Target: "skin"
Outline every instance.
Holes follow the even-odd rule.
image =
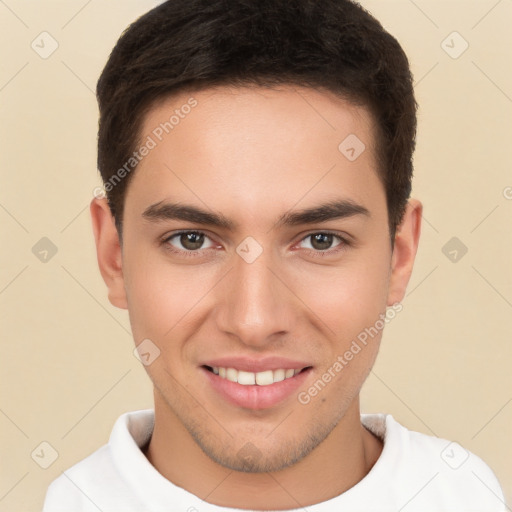
[[[334,95],[316,90],[283,86],[278,89],[221,87],[165,99],[148,112],[141,129],[141,141],[191,97],[199,104],[141,161],[130,182],[125,200],[122,245],[105,199],[93,199],[91,209],[99,265],[112,305],[128,309],[136,345],[149,338],[162,352],[146,369],[154,385],[155,429],[145,455],[163,476],[212,504],[228,507],[281,510],[311,505],[337,496],[362,480],[380,456],[383,444],[360,424],[359,392],[377,356],[381,332],[306,405],[299,403],[296,392],[274,407],[260,410],[235,406],[213,391],[199,367],[207,358],[246,355],[257,359],[271,354],[308,362],[313,367],[300,391],[307,390],[343,354],[361,331],[374,325],[386,308],[403,299],[419,241],[422,205],[412,198],[391,248],[384,188],[376,171],[372,118],[365,108],[352,105]],[[164,201],[177,202],[216,212],[236,223],[234,230],[182,220],[150,220],[142,215],[149,206]],[[275,223],[281,215],[340,199],[349,200],[368,209],[368,215],[361,214],[304,225],[284,226]],[[182,229],[200,230],[208,236],[192,257],[178,237],[163,241]],[[350,133],[365,143],[367,149],[352,163],[337,148]],[[253,237],[264,250],[254,262],[248,264],[235,250],[247,236]],[[327,230],[350,241],[344,244],[335,235],[322,251],[310,236]],[[249,462],[238,453],[249,441],[256,456]]]

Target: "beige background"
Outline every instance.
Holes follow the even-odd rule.
[[[88,209],[93,188],[99,184],[95,162],[97,110],[93,89],[110,50],[127,23],[155,5],[157,1],[0,1],[2,64],[0,74],[2,187],[0,193],[0,218],[3,247],[0,265],[0,294],[2,335],[0,415],[1,444],[0,511],[40,511],[46,487],[58,474],[105,443],[115,420],[124,411],[152,407],[151,387],[141,364],[135,359],[127,314],[111,307],[97,269]],[[399,39],[411,60],[420,110],[414,193],[425,205],[422,242],[403,310],[387,328],[379,359],[363,391],[362,402],[364,412],[388,412],[409,428],[455,441],[479,455],[493,468],[512,504],[512,381],[510,367],[512,348],[512,254],[511,231],[512,209],[512,71],[511,1],[374,0],[361,2]],[[454,247],[442,248],[454,236],[469,249],[453,263]],[[58,248],[42,262],[44,248],[31,249],[45,236]],[[46,30],[60,46],[45,60],[30,46],[33,40],[39,53],[51,50],[51,40],[38,34]],[[50,461],[51,450],[41,442],[48,442],[59,456],[46,470],[38,465]],[[468,49],[455,59],[466,40]]]

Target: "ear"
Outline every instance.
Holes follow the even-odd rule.
[[[112,305],[122,309],[127,309],[127,304],[122,265],[122,252],[118,233],[115,225],[115,221],[108,205],[107,199],[103,198],[100,199],[96,198],[91,201],[90,210],[96,246],[98,264],[100,269],[101,274],[108,288],[108,298]]]
[[[423,207],[420,201],[411,198],[408,202],[403,219],[396,231],[391,263],[391,271],[388,292],[388,307],[400,301],[404,298],[407,285],[411,275],[420,237],[422,212]]]

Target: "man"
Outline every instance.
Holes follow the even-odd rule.
[[[419,510],[504,510],[502,490],[491,470],[473,454],[457,469],[443,461],[442,450],[463,450],[459,445],[408,430],[386,414],[360,415],[359,392],[375,361],[384,325],[400,310],[418,245],[422,205],[410,197],[416,126],[416,107],[408,61],[396,40],[365,10],[348,0],[169,0],[140,18],[120,37],[98,82],[99,117],[98,162],[107,197],[92,200],[91,211],[99,264],[112,304],[129,312],[135,345],[154,386],[154,410],[126,413],[116,422],[109,443],[51,483],[44,511],[217,511],[230,509],[334,511]]]

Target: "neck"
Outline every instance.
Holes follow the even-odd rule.
[[[142,449],[150,463],[167,479],[205,501],[220,506],[244,509],[283,510],[305,507],[334,498],[352,487],[365,477],[380,456],[383,446],[381,441],[361,425],[358,399],[354,400],[347,412],[327,438],[307,456],[295,464],[280,471],[264,473],[249,473],[234,471],[215,462],[204,453],[178,419],[155,393],[155,427],[150,442]]]

